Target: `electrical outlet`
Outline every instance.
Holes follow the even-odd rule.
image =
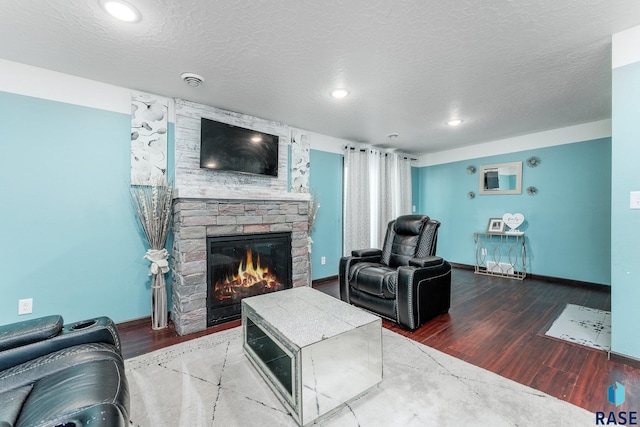
[[[324,256],[322,257],[321,258],[321,265],[325,265],[326,263],[326,257]]]
[[[20,299],[19,302],[18,315],[31,314],[32,312],[33,304],[33,300],[34,299],[31,298],[27,299]]]
[[[482,248],[481,251],[482,256],[486,256],[487,254],[487,250],[486,248]]]
[[[630,194],[630,209],[640,209],[640,191],[631,191]]]

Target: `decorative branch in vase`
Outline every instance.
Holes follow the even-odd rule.
[[[152,278],[151,292],[152,300],[152,330],[167,328],[168,320],[167,294],[165,276],[169,269],[169,254],[165,247],[166,242],[171,223],[173,195],[173,187],[170,183],[165,185],[135,186],[130,187],[131,198],[135,212],[146,238],[149,248],[143,258],[151,262],[149,273]]]
[[[311,235],[315,221],[318,209],[320,208],[317,198],[314,192],[311,192],[310,197],[309,204],[308,217],[308,250],[309,258],[308,262],[309,268],[309,283],[311,287],[312,281],[312,270],[311,257],[312,245],[313,241]]]

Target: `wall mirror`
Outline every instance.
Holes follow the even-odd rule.
[[[522,162],[506,163],[480,166],[479,175],[479,194],[483,195],[502,194],[521,194],[522,186]]]

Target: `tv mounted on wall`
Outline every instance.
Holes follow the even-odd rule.
[[[277,178],[278,172],[278,148],[279,140],[278,136],[273,135],[223,123],[204,118],[201,118],[201,134],[200,167],[206,169],[272,176]]]

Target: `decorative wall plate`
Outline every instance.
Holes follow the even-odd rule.
[[[530,167],[535,167],[539,165],[540,163],[540,159],[534,155],[526,160],[526,164]]]

